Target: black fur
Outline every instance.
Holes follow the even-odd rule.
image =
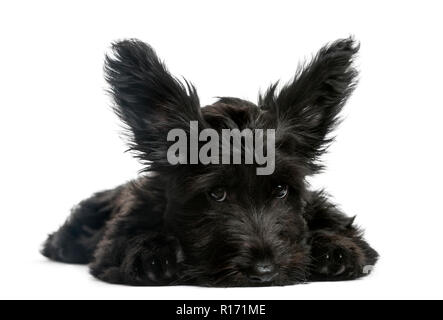
[[[115,103],[115,111],[125,124],[129,133],[130,147],[145,165],[146,171],[137,179],[113,190],[97,193],[74,208],[71,216],[59,230],[49,236],[42,251],[44,255],[54,260],[72,263],[89,263],[92,275],[107,282],[135,285],[157,285],[190,284],[209,286],[231,286],[284,285],[317,280],[347,280],[364,276],[379,256],[363,239],[352,218],[348,218],[331,203],[324,192],[309,191],[305,178],[321,169],[319,159],[332,139],[329,134],[338,122],[338,114],[355,86],[357,73],[352,64],[359,47],[351,37],[327,45],[305,66],[298,71],[293,81],[279,90],[275,84],[260,98],[258,105],[236,98],[224,97],[212,105],[201,108],[195,88],[187,82],[181,83],[168,72],[151,47],[137,40],[127,40],[113,44],[113,55],[106,58],[105,71]],[[256,165],[171,165],[165,160],[169,144],[165,138],[170,129],[181,128],[188,132],[190,120],[198,121],[199,128],[276,129],[276,171],[270,176],[256,176]],[[218,187],[227,191],[227,199],[222,202],[214,201],[209,194]],[[287,195],[276,194],[276,186],[288,187]]]

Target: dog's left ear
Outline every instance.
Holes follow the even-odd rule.
[[[326,136],[338,122],[338,115],[344,104],[354,89],[356,82],[357,72],[351,65],[360,45],[351,38],[336,41],[323,47],[317,54],[310,63],[306,65],[297,72],[293,81],[282,88],[279,93],[276,93],[277,83],[271,86],[263,97],[258,98],[262,109],[273,113],[277,122],[277,140],[279,131],[283,135],[281,143],[292,152],[296,152],[303,157],[314,170],[319,169],[316,160],[324,151],[331,139]]]

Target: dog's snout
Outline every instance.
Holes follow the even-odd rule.
[[[248,278],[253,282],[261,283],[266,282],[268,282],[275,278],[278,274],[276,270],[275,265],[269,262],[263,262],[263,261],[255,264],[252,269],[250,273],[248,274]]]
[[[274,267],[271,263],[265,262],[260,262],[255,265],[255,270],[256,270],[258,274],[263,274],[272,273],[274,269]]]

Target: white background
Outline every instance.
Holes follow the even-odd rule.
[[[442,298],[442,235],[443,215],[441,203],[443,160],[442,154],[443,26],[441,1],[307,1],[303,3],[276,1],[122,1],[78,1],[2,1],[0,5],[0,189],[0,298],[79,298],[204,299],[405,298]],[[120,125],[110,109],[102,73],[103,56],[113,40],[136,37],[150,43],[174,73],[190,79],[197,87],[203,104],[212,103],[215,96],[236,96],[256,101],[258,89],[264,89],[273,81],[290,79],[301,59],[310,57],[325,43],[352,34],[362,43],[358,65],[361,72],[360,84],[344,110],[345,120],[337,132],[338,138],[324,159],[328,166],[327,172],[313,179],[312,185],[326,188],[349,214],[357,214],[357,222],[367,230],[367,238],[382,256],[372,276],[359,281],[266,288],[213,289],[189,287],[151,287],[137,288],[104,284],[92,278],[85,267],[49,262],[37,252],[47,233],[54,231],[66,218],[72,205],[98,190],[115,186],[136,176],[140,166],[125,150],[125,144],[119,136]]]

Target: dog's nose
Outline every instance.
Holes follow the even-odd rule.
[[[253,282],[261,283],[265,282],[269,282],[277,276],[276,268],[275,267],[272,263],[268,262],[259,262],[254,265],[254,266],[251,271],[248,275],[248,278]]]

